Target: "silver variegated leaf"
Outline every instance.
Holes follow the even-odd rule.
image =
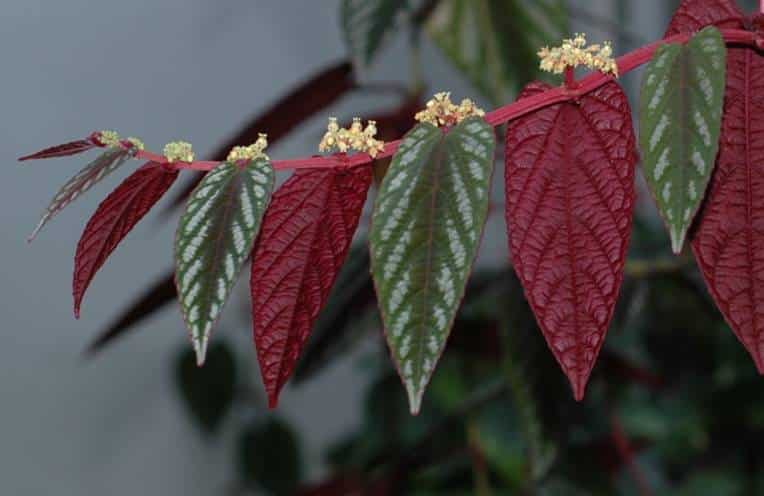
[[[673,251],[677,254],[681,252],[688,231],[701,204],[713,170],[718,149],[725,87],[726,49],[722,36],[716,28],[709,27],[696,34],[686,45],[666,44],[657,50],[644,75],[640,103],[640,145],[645,176],[659,210],[669,230]]]
[[[208,173],[190,196],[187,206],[180,220],[175,242],[175,277],[182,313],[190,334],[199,365],[203,364],[211,330],[221,313],[244,263],[248,258],[260,227],[262,218],[271,196],[274,183],[274,172],[268,159],[256,159],[243,166],[230,163],[223,163]]]
[[[130,152],[121,148],[110,148],[82,169],[63,186],[53,198],[35,229],[27,240],[31,242],[48,222],[76,199],[122,165],[132,156]]]
[[[474,117],[464,121],[446,133],[430,124],[419,124],[404,138],[381,185],[374,212],[370,237],[372,271],[389,346],[408,394],[412,413],[418,413],[424,392],[444,347],[460,302],[478,247],[488,210],[490,185],[494,161],[495,138],[493,128],[482,119]]]

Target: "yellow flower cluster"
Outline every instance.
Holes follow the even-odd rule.
[[[434,95],[434,98],[427,102],[425,110],[420,111],[415,115],[415,119],[420,122],[427,123],[437,126],[449,126],[457,124],[468,117],[477,116],[481,117],[485,115],[484,111],[476,106],[472,100],[464,98],[458,106],[451,101],[449,92],[441,92]]]
[[[346,129],[339,126],[337,119],[332,117],[329,121],[326,132],[323,137],[319,145],[319,151],[322,152],[337,150],[344,153],[350,150],[358,151],[367,153],[374,159],[384,148],[384,143],[376,139],[377,129],[375,121],[368,121],[364,129],[360,118],[354,118],[350,127]]]
[[[194,153],[192,150],[192,146],[190,143],[182,141],[177,141],[166,144],[164,148],[163,153],[165,157],[170,163],[179,162],[183,162],[190,163],[194,161]]]
[[[104,130],[97,133],[97,140],[103,145],[109,147],[116,147],[120,145],[121,138],[117,132],[109,130]]]
[[[133,137],[129,137],[125,140],[131,145],[132,145],[132,149],[136,151],[141,151],[145,150],[145,145],[140,139]]]
[[[574,68],[580,66],[584,66],[603,73],[618,76],[618,67],[613,55],[611,43],[595,44],[587,47],[586,35],[580,32],[572,39],[564,39],[560,47],[544,47],[537,53],[541,60],[540,67],[543,71],[561,74],[569,67]]]
[[[259,133],[259,136],[255,143],[248,146],[236,146],[230,151],[227,157],[227,162],[234,163],[241,161],[251,161],[257,158],[263,158],[268,159],[267,155],[263,152],[268,145],[267,135],[263,133]]]

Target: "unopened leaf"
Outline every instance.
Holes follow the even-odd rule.
[[[87,224],[77,247],[73,280],[74,309],[75,315],[79,317],[81,302],[88,287],[94,276],[117,246],[133,228],[148,212],[172,185],[178,177],[178,170],[169,169],[150,161],[130,176],[102,202]]]
[[[428,124],[420,124],[406,135],[382,183],[376,203],[370,236],[372,272],[389,345],[408,393],[412,413],[418,413],[424,392],[443,349],[462,296],[478,247],[488,208],[490,183],[493,168],[495,141],[493,128],[482,119],[473,117],[464,121],[447,132]]]
[[[48,148],[32,154],[19,158],[19,161],[24,161],[42,159],[61,157],[69,156],[85,152],[97,146],[92,139],[85,139],[83,140],[78,140]]]
[[[183,316],[190,333],[199,365],[203,364],[206,348],[212,328],[221,313],[245,261],[249,256],[260,226],[261,221],[271,195],[274,179],[273,169],[268,159],[256,159],[243,166],[227,162],[220,165],[210,172],[193,192],[180,221],[175,243],[175,278]]]
[[[67,182],[56,194],[46,210],[39,223],[30,237],[29,241],[33,240],[46,223],[76,199],[132,157],[129,151],[119,148],[115,148],[107,151],[90,163]]]
[[[370,64],[378,52],[386,38],[397,28],[397,17],[408,7],[407,0],[342,0],[340,6],[340,19],[343,35],[356,65],[362,68]]]
[[[725,77],[725,44],[717,28],[709,27],[701,31],[686,44],[665,44],[659,47],[645,72],[640,101],[640,145],[645,176],[671,237],[673,251],[677,254],[681,252],[688,231],[701,204],[712,173],[719,144]]]

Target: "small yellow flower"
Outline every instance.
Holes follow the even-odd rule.
[[[268,156],[264,152],[265,148],[268,146],[267,135],[263,133],[259,133],[259,136],[255,143],[248,146],[236,146],[230,151],[227,157],[227,161],[233,163],[246,160],[247,161],[251,161],[258,158],[263,158],[268,159]]]
[[[120,138],[118,133],[114,131],[108,130],[104,130],[99,132],[97,138],[100,143],[105,146],[110,147],[115,147],[120,145]]]
[[[485,115],[484,111],[476,106],[472,100],[464,99],[458,106],[453,103],[450,98],[450,93],[446,92],[441,92],[434,95],[433,99],[429,100],[426,105],[425,109],[416,114],[415,119],[420,122],[429,123],[435,126],[449,126],[457,124],[468,117],[477,116],[481,117]]]
[[[543,47],[538,53],[540,60],[540,69],[544,71],[559,74],[563,73],[567,67],[573,68],[582,66],[618,77],[618,67],[613,55],[612,44],[608,42],[586,46],[586,35],[580,32],[572,39],[564,39],[559,47]]]
[[[344,153],[350,150],[368,153],[374,159],[384,148],[384,143],[374,138],[378,132],[375,121],[368,121],[364,128],[360,118],[354,118],[349,128],[340,128],[336,118],[331,117],[327,126],[327,130],[322,139],[319,145],[319,152],[328,152],[336,150],[340,152]]]
[[[129,137],[124,141],[126,141],[131,145],[131,149],[135,151],[141,151],[145,150],[145,145],[140,139],[133,137]]]
[[[166,144],[163,151],[165,157],[170,163],[179,162],[183,162],[190,163],[194,161],[194,153],[192,149],[192,145],[190,143],[183,141],[177,141]]]

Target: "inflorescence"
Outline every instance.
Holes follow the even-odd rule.
[[[195,156],[190,143],[183,141],[169,142],[164,148],[163,153],[168,162],[172,163],[177,162],[181,162],[190,163],[194,161]]]
[[[537,53],[541,59],[540,66],[541,70],[561,75],[568,68],[574,68],[580,66],[584,66],[590,69],[597,70],[605,74],[611,74],[616,77],[618,76],[618,66],[616,60],[612,57],[613,53],[611,43],[595,44],[587,47],[586,35],[580,32],[572,39],[564,39],[560,47],[544,47]]]
[[[360,118],[354,118],[350,128],[340,128],[336,118],[332,117],[329,121],[326,132],[323,137],[319,145],[319,152],[328,152],[336,150],[340,152],[344,153],[350,150],[368,153],[374,159],[384,148],[384,142],[376,139],[377,129],[375,121],[368,121],[364,129]]]
[[[268,159],[268,156],[263,152],[268,145],[267,134],[259,133],[259,136],[255,143],[248,146],[236,146],[232,148],[227,157],[227,162],[234,163],[241,161],[251,161],[258,158],[263,158]]]
[[[415,119],[420,122],[427,123],[440,127],[443,126],[451,126],[457,124],[468,117],[477,116],[483,117],[485,113],[482,109],[478,108],[472,100],[464,98],[458,106],[451,101],[449,92],[441,92],[434,95],[434,98],[428,101],[425,109],[416,114]]]

